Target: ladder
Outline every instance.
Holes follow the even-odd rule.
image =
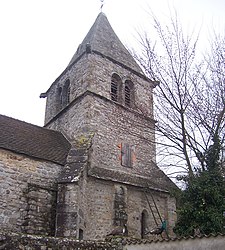
[[[159,226],[158,222],[156,218],[155,214],[153,210],[154,207],[156,211],[161,222],[161,224],[163,224],[163,220],[158,208],[153,196],[151,192],[149,192],[152,200],[153,202],[153,207],[151,204],[146,193],[146,189],[144,189],[144,192],[148,205],[153,216],[153,218],[157,227]],[[169,237],[169,236],[166,229],[165,228],[165,232],[168,239]]]

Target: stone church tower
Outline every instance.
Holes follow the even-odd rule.
[[[56,236],[72,236],[81,239],[103,239],[114,227],[127,225],[128,235],[136,237],[145,237],[145,231],[156,226],[156,219],[160,225],[159,213],[166,220],[170,232],[174,224],[175,218],[175,200],[170,196],[169,190],[175,186],[156,165],[156,156],[154,126],[155,122],[153,115],[153,100],[152,93],[156,83],[147,78],[117,36],[110,25],[105,14],[100,13],[93,25],[74,55],[68,66],[50,87],[46,93],[42,93],[41,97],[47,97],[45,127],[54,130],[60,131],[70,142],[72,146],[68,155],[66,164],[58,180],[58,194],[56,220]]]
[[[146,77],[140,68],[115,34],[104,14],[100,13],[95,22],[74,55],[68,66],[49,88],[46,93],[42,93],[40,97],[47,97],[46,107],[45,126],[41,127],[0,114],[0,229],[21,233],[54,236],[70,237],[87,240],[105,239],[106,235],[124,228],[127,236],[138,238],[150,238],[149,231],[166,220],[168,232],[170,235],[176,219],[176,205],[170,191],[176,187],[164,173],[156,166],[155,131],[155,121],[153,115],[153,102],[152,91],[157,84]]]

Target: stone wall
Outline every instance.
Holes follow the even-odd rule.
[[[86,79],[87,78],[89,73],[88,67],[89,65],[87,56],[86,58],[85,56],[82,60],[78,61],[76,65],[67,70],[61,74],[51,86],[48,91],[47,94],[46,110],[45,115],[45,123],[49,122],[54,116],[58,114],[61,110],[59,107],[59,95],[58,91],[61,86],[62,88],[64,84],[67,79],[70,79],[70,100],[72,101],[87,90],[88,82]]]
[[[87,176],[86,168],[78,181],[69,183],[63,183],[59,184],[57,210],[57,225],[56,236],[73,237],[78,239],[91,240],[104,240],[109,233],[117,226],[122,226],[127,223],[128,233],[128,237],[142,238],[148,239],[152,238],[149,234],[143,236],[142,231],[142,214],[144,210],[147,217],[144,223],[148,226],[144,230],[149,231],[157,226],[151,210],[152,210],[159,226],[161,222],[152,198],[153,197],[162,219],[167,219],[168,233],[173,236],[172,229],[176,220],[176,206],[175,199],[170,196],[167,192],[154,191],[149,189],[144,192],[144,189],[130,185],[94,177]]]
[[[36,233],[39,234],[50,235],[54,234],[54,219],[55,211],[54,204],[56,204],[56,179],[62,167],[56,164],[51,163],[34,159],[8,151],[0,150],[0,181],[1,185],[0,200],[0,228],[20,232]]]
[[[154,124],[152,120],[145,119],[137,113],[131,112],[127,109],[95,94],[88,92],[78,102],[74,103],[56,120],[48,125],[52,129],[58,130],[69,137],[71,142],[78,141],[82,142],[91,138],[92,145],[90,153],[90,168],[101,168],[100,172],[103,173],[102,169],[117,171],[127,176],[132,175],[146,177],[151,185],[160,188],[167,188],[168,183],[167,178],[155,164]],[[131,167],[122,166],[121,162],[123,154],[122,150],[124,145],[128,144],[132,150],[132,163]],[[143,183],[143,180],[138,181]]]
[[[110,233],[116,226],[120,226],[126,223],[127,225],[129,237],[141,238],[141,223],[142,225],[141,216],[143,211],[146,210],[148,217],[148,229],[150,230],[156,227],[156,225],[149,205],[151,205],[154,211],[154,215],[157,217],[159,225],[161,222],[158,215],[154,208],[153,201],[150,194],[150,189],[145,196],[143,189],[132,186],[89,177],[86,186],[86,194],[87,204],[92,204],[84,208],[84,217],[85,221],[84,236],[85,240],[101,239],[102,240],[106,238],[106,235]],[[168,193],[158,192],[151,191],[158,208],[161,216],[168,221],[168,233],[173,236],[172,229],[176,220],[176,212],[175,199],[171,197]],[[118,203],[118,192],[121,188],[123,191],[123,203]],[[152,238],[149,234],[144,237],[148,239]],[[168,209],[169,205],[171,209]]]
[[[153,101],[152,97],[153,83],[145,80],[133,72],[128,70],[120,65],[100,56],[96,54],[85,54],[77,63],[67,69],[55,82],[50,88],[48,92],[46,111],[46,119],[47,127],[61,132],[69,138],[71,142],[80,138],[89,136],[91,133],[93,136],[93,142],[91,160],[91,167],[102,167],[110,169],[122,170],[127,173],[133,173],[144,176],[152,176],[152,167],[156,170],[155,165],[155,130],[153,116]],[[127,79],[132,81],[134,85],[135,104],[133,110],[113,102],[110,95],[111,89],[111,78],[113,73],[118,74],[122,80],[122,85]],[[57,97],[57,89],[65,82],[68,77],[71,83],[70,92],[70,104],[57,115],[57,119],[52,119],[56,115]],[[132,149],[132,168],[121,168],[121,163],[123,155],[121,149],[125,144]]]
[[[58,91],[60,87],[62,87],[66,80],[70,78],[70,102],[71,102],[88,90],[107,98],[111,100],[111,78],[113,73],[118,74],[122,80],[122,84],[124,84],[126,80],[130,80],[134,85],[134,92],[135,108],[137,112],[143,113],[147,116],[153,118],[153,97],[152,93],[153,87],[153,83],[145,80],[134,73],[129,71],[123,67],[104,58],[99,55],[93,54],[85,54],[78,62],[71,67],[67,68],[57,79],[52,85],[49,89],[47,93],[47,97],[45,123],[46,124],[55,116],[61,111],[58,104],[59,100],[59,95]]]
[[[152,168],[159,171],[155,166],[155,161],[154,124],[152,120],[147,120],[141,116],[132,112],[127,109],[117,105],[108,100],[92,94],[88,93],[80,100],[72,106],[56,120],[48,126],[49,128],[60,131],[68,137],[72,143],[78,140],[86,140],[91,134],[93,138],[92,143],[92,151],[90,160],[91,164],[91,167],[102,167],[126,172],[127,173],[133,173],[144,176],[152,176]],[[132,166],[131,168],[121,167],[121,148],[124,143],[130,145],[133,149]]]
[[[92,160],[92,167],[98,167],[98,166],[119,171],[124,171],[127,173],[133,173],[144,176],[150,176],[151,169],[155,166],[153,164],[155,161],[155,149],[154,124],[151,120],[147,120],[143,117],[127,109],[100,98],[93,96],[91,102],[94,104],[90,107],[89,116],[91,126],[94,132]],[[130,167],[122,166],[123,149],[124,145],[129,145],[132,149],[132,161]]]
[[[35,184],[28,183],[27,191],[25,192],[25,196],[27,201],[27,205],[26,212],[24,218],[24,222],[22,228],[24,232],[31,234],[46,235],[50,235],[54,236],[55,234],[56,207],[57,191],[54,189],[47,187],[40,186]]]
[[[111,99],[111,82],[112,74],[115,73],[120,76],[123,86],[126,80],[130,80],[134,85],[134,101],[135,105],[132,107],[138,112],[143,113],[147,116],[153,118],[153,97],[152,93],[153,89],[153,83],[142,78],[137,75],[133,72],[121,66],[98,55],[90,54],[89,59],[90,75],[88,79],[88,90],[89,90],[109,99]]]
[[[118,244],[113,244],[109,242],[93,241],[78,241],[74,239],[68,238],[47,237],[41,236],[28,235],[12,233],[6,233],[0,231],[0,249],[7,250],[118,250],[123,248],[119,247],[118,248]]]
[[[172,249],[175,250],[188,250],[192,249],[199,250],[223,250],[225,243],[225,235],[215,235],[198,237],[178,238],[167,240],[150,241],[142,240],[138,240],[127,238],[112,238],[107,241],[78,241],[74,239],[68,238],[63,238],[40,236],[27,235],[12,233],[7,233],[0,230],[0,249],[7,250],[55,250],[59,249],[68,250],[168,250]]]

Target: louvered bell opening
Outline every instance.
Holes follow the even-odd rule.
[[[117,82],[116,84],[113,80],[111,83],[111,100],[116,101],[118,101],[118,89]]]
[[[127,86],[125,86],[125,105],[130,107],[131,103],[131,91],[129,87]]]

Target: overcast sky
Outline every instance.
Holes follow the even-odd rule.
[[[66,67],[81,42],[95,20],[100,10],[101,0],[0,0],[0,30],[1,34],[0,45],[0,114],[2,114],[42,126],[44,122],[45,100],[39,98],[40,93],[45,92],[51,84],[62,72]],[[176,9],[185,27],[192,28],[193,26],[200,27],[204,35],[207,35],[212,26],[219,32],[224,34],[225,20],[224,16],[225,10],[225,0],[105,0],[103,11],[106,15],[114,30],[125,45],[131,47],[136,46],[135,39],[136,31],[147,30],[151,33],[149,7],[161,20],[165,20],[169,15],[169,6]]]

